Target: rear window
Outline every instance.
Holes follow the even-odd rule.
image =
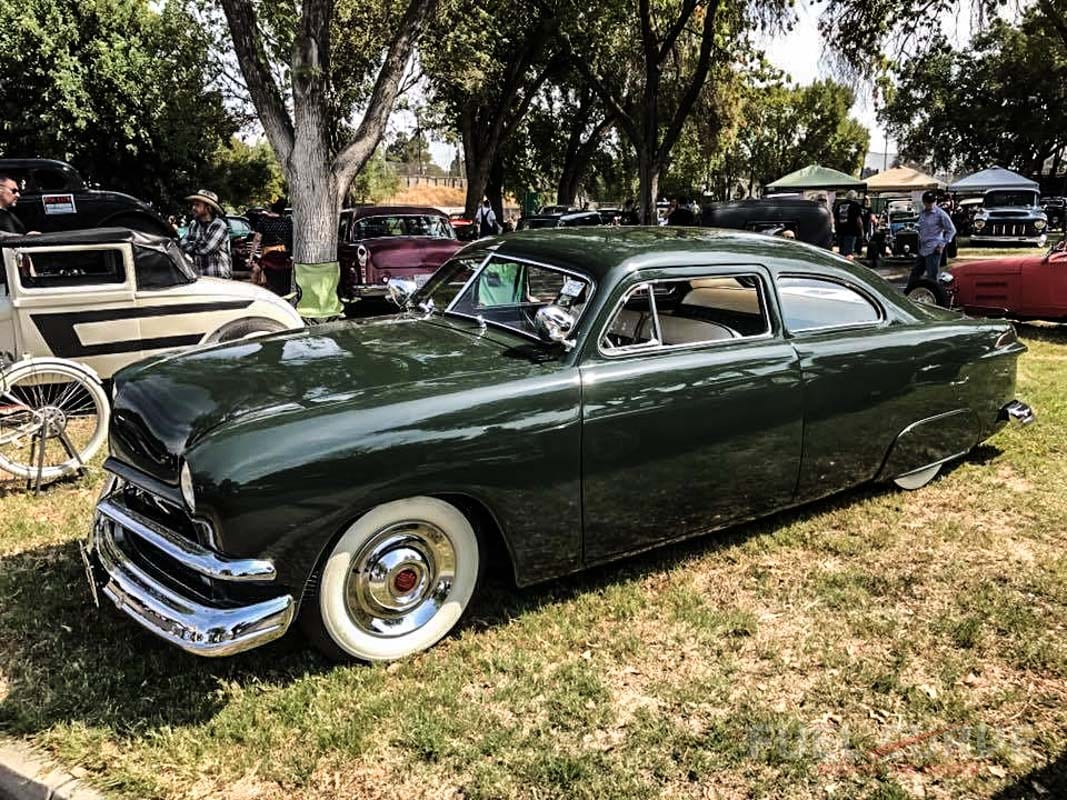
[[[357,241],[365,239],[407,236],[418,236],[445,239],[455,239],[455,234],[453,228],[445,217],[426,215],[383,215],[360,218],[353,224],[353,240]]]

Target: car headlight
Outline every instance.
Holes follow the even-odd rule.
[[[981,230],[985,225],[985,220],[981,219],[976,219],[974,222],[974,228],[977,230]]]
[[[954,281],[954,277],[951,273],[947,272],[941,272],[938,277],[938,281],[943,284],[948,285],[952,284]]]
[[[357,248],[357,259],[360,266],[365,268],[369,260],[369,251],[364,244],[360,244]]]
[[[1047,226],[1047,221],[1038,219],[1034,222],[1034,226],[1036,230],[1041,231]]]
[[[180,488],[182,496],[190,512],[195,512],[195,498],[193,480],[189,466],[187,462],[183,462],[180,472]]]

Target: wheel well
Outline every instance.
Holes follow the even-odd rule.
[[[517,581],[515,563],[501,528],[494,515],[484,503],[468,495],[452,493],[428,494],[452,505],[462,512],[471,523],[477,533],[486,546],[486,566],[506,566],[513,580]],[[323,568],[327,556],[348,527],[378,504],[374,504],[349,517],[327,540],[316,557],[314,567],[305,579],[299,595],[299,605],[303,607],[304,601],[316,595]]]
[[[449,503],[459,509],[470,521],[486,546],[486,567],[495,567],[495,574],[500,574],[500,567],[506,567],[513,580],[517,581],[514,559],[500,524],[490,509],[479,500],[468,495],[446,493],[432,496]]]
[[[249,317],[242,317],[225,323],[204,338],[204,343],[207,344],[219,343],[222,336],[236,328],[248,327],[250,324],[265,325],[268,329],[278,326],[275,332],[286,329],[284,325],[276,320],[265,317],[255,316]]]

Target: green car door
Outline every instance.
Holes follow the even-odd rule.
[[[799,362],[794,348],[782,338],[768,273],[758,266],[722,268],[683,268],[640,274],[624,286],[591,333],[580,369],[583,399],[582,470],[584,560],[588,564],[719,527],[791,503],[800,467],[803,425]]]

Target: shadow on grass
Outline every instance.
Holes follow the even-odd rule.
[[[1015,326],[1020,338],[1060,345],[1067,344],[1067,324],[1023,322],[1015,322]]]
[[[110,601],[101,597],[101,608],[93,607],[76,541],[0,557],[0,674],[7,682],[7,696],[0,701],[0,730],[19,735],[35,734],[63,723],[109,728],[117,736],[138,736],[157,728],[197,724],[211,718],[226,702],[219,688],[223,682],[279,684],[330,668],[330,664],[310,650],[298,636],[289,637],[249,653],[218,660],[199,659],[161,641],[115,610]]]
[[[219,660],[197,658],[161,641],[115,610],[105,597],[99,609],[92,606],[76,541],[0,558],[0,673],[8,682],[8,695],[0,704],[0,729],[18,735],[31,735],[65,724],[107,728],[116,737],[139,737],[161,728],[201,724],[220,712],[228,701],[223,684],[283,686],[311,674],[327,672],[334,666],[316,653],[297,631],[260,649]],[[476,630],[494,627],[545,607],[564,603],[582,594],[633,581],[812,517],[843,509],[895,489],[870,484],[792,510],[666,546],[571,576],[517,590],[506,575],[493,574],[476,601],[462,627]],[[986,464],[1001,452],[985,444],[965,459]]]
[[[1031,798],[1067,798],[1067,751],[1052,762],[1021,777],[1015,782],[993,795],[992,800],[1031,800]]]

